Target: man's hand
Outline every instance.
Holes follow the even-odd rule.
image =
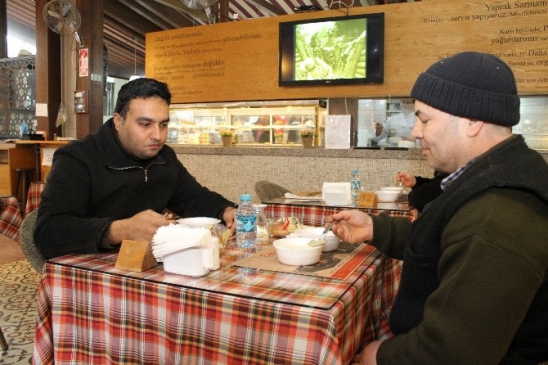
[[[375,122],[375,133],[377,137],[380,136],[384,128],[382,124],[378,122]]]
[[[376,357],[378,349],[382,341],[378,340],[370,343],[366,346],[362,352],[354,356],[351,365],[377,365]]]
[[[360,243],[371,239],[373,234],[373,229],[372,220],[370,216],[363,212],[358,210],[345,210],[334,214],[326,219],[326,223],[330,222],[334,220],[336,221],[332,228],[333,233],[344,241],[350,243]]]
[[[396,181],[402,184],[403,186],[408,187],[414,187],[416,183],[416,179],[414,176],[404,172],[398,172],[396,176]]]
[[[233,207],[228,207],[224,210],[223,215],[223,220],[225,223],[228,229],[230,230],[231,234],[235,232],[236,228],[235,219],[235,215],[236,209]]]
[[[175,222],[174,220],[170,219],[169,214],[168,217],[150,210],[146,210],[137,214],[130,218],[121,220],[113,221],[110,227],[109,236],[109,242],[114,245],[119,244],[124,240],[128,240],[145,241],[150,242],[159,227],[168,225]]]

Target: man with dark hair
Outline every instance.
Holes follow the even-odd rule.
[[[234,229],[235,204],[216,193],[199,184],[180,162],[172,148],[165,145],[168,129],[171,94],[166,84],[152,79],[143,78],[128,82],[119,92],[114,114],[97,132],[56,150],[46,187],[42,195],[34,237],[38,248],[46,259],[72,253],[94,253],[118,248],[122,240],[150,241],[158,228],[173,222],[171,213],[166,217],[161,213],[167,210],[183,217],[207,216],[222,219],[229,229]]]
[[[388,255],[403,260],[401,281],[389,320],[394,337],[369,343],[355,359],[356,364],[445,364],[539,364],[548,360],[548,166],[540,155],[527,147],[522,136],[512,134],[512,127],[519,122],[520,104],[513,72],[503,61],[493,55],[474,52],[463,52],[437,62],[419,76],[411,92],[415,102],[416,121],[412,134],[418,139],[429,166],[450,175],[441,182],[443,193],[428,205],[414,222],[385,215],[370,216],[358,211],[345,211],[334,214],[333,232],[349,243],[366,241]]]

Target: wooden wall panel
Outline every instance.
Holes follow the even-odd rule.
[[[147,34],[146,47],[146,75],[167,82],[172,90],[174,103],[292,99],[307,98],[372,97],[407,96],[417,76],[434,62],[460,51],[475,50],[496,54],[512,66],[516,74],[520,95],[548,94],[548,1],[472,1],[431,0],[411,3],[350,8],[349,14],[385,12],[385,82],[380,85],[295,87],[278,87],[278,22],[344,15],[336,10],[281,16],[179,29]]]

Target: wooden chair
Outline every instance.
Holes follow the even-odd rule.
[[[255,191],[261,202],[265,202],[272,199],[276,198],[283,197],[285,193],[290,192],[289,190],[277,184],[273,183],[269,181],[262,180],[256,182],[254,186]]]
[[[38,273],[42,273],[45,260],[37,248],[34,241],[34,233],[36,221],[38,210],[34,210],[26,216],[21,225],[20,232],[20,241],[22,250],[30,264]]]

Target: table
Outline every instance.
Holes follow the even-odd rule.
[[[344,209],[359,209],[367,213],[377,215],[382,212],[392,216],[405,217],[413,221],[417,218],[417,211],[405,201],[392,203],[379,203],[374,207],[367,207],[347,205],[333,206],[327,205],[322,201],[289,199],[283,198],[275,198],[262,203],[267,205],[264,210],[265,216],[270,219],[287,217],[291,216],[296,217],[304,224],[316,226],[324,226],[326,217]]]
[[[38,314],[33,363],[74,364],[78,363],[201,364],[348,364],[364,340],[391,337],[386,319],[395,291],[396,275],[390,261],[371,247],[367,259],[346,281],[302,275],[245,269],[232,265],[242,253],[230,244],[221,255],[221,269],[197,278],[165,273],[160,265],[141,273],[114,269],[117,253],[90,255],[70,255],[47,261],[39,288]]]
[[[41,200],[41,194],[45,188],[46,183],[42,181],[35,182],[31,182],[29,188],[27,197],[27,201],[25,209],[25,216],[34,210],[38,208]]]
[[[13,196],[6,196],[2,197],[4,204],[4,209],[0,213],[0,234],[4,235],[10,238],[15,241],[19,240],[20,231],[20,227],[23,220],[17,198]]]

